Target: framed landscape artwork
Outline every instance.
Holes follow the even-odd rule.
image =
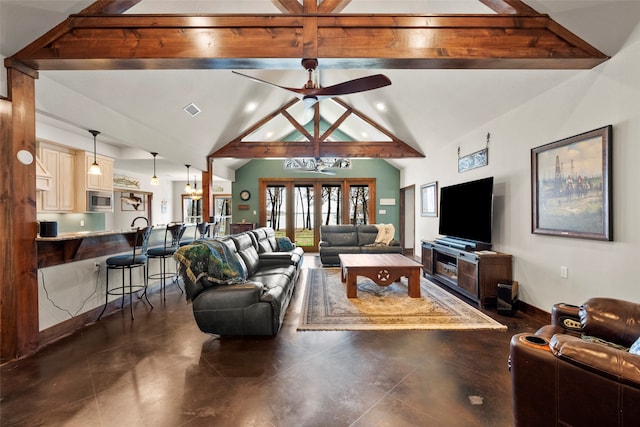
[[[611,190],[611,165],[612,125],[604,127],[535,148],[531,150],[532,214],[532,233],[599,240],[613,240]]]
[[[437,190],[438,192],[437,181],[435,182],[429,183],[421,186],[421,216],[437,216]]]

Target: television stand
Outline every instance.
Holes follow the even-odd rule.
[[[496,304],[497,300],[497,284],[502,283],[512,283],[512,255],[495,252],[483,249],[471,251],[444,244],[439,239],[433,242],[427,241],[422,241],[422,255],[423,273],[425,277],[445,286],[478,303],[480,307]]]
[[[443,246],[466,251],[470,251],[491,250],[491,244],[450,237],[442,237],[434,240],[434,242]]]

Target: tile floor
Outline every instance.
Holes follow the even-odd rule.
[[[218,338],[203,334],[194,323],[191,307],[174,285],[169,288],[166,303],[161,303],[159,293],[150,296],[156,308],[151,311],[141,302],[135,302],[136,319],[132,321],[126,308],[21,360],[6,363],[0,367],[0,422],[2,426],[457,426],[512,426],[511,389],[507,363],[510,337],[515,333],[536,330],[541,324],[520,312],[514,317],[498,316],[493,309],[486,311],[509,327],[508,331],[389,331],[297,332],[305,275],[303,270],[281,331],[276,338]],[[309,256],[305,261],[307,267],[318,260]]]

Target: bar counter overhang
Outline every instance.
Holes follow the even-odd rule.
[[[133,247],[136,228],[126,230],[61,233],[55,237],[36,237],[38,260],[38,268],[44,268],[72,262],[96,258],[128,251]],[[154,227],[149,245],[161,244],[164,237],[165,226]]]

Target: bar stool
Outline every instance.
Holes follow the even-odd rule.
[[[171,258],[179,247],[179,243],[186,229],[185,225],[180,223],[171,224],[166,226],[164,241],[163,246],[156,247],[148,249],[147,254],[148,259],[147,264],[153,259],[157,259],[160,260],[160,273],[148,274],[147,279],[160,279],[163,297],[166,301],[166,279],[172,278],[182,292],[184,292],[177,281],[177,267],[175,272],[167,272],[166,265],[167,259]]]
[[[180,241],[179,245],[182,247],[193,243],[194,241],[208,237],[209,237],[209,233],[211,224],[206,222],[202,222],[195,225],[194,238],[192,239],[184,239]]]
[[[140,290],[144,290],[143,294],[138,299],[144,297],[153,310],[153,307],[146,294],[148,282],[146,271],[147,261],[147,249],[150,236],[153,226],[136,229],[135,239],[133,243],[133,247],[132,254],[114,256],[107,259],[106,264],[107,268],[106,277],[105,305],[97,320],[100,320],[104,313],[108,304],[108,295],[122,295],[121,306],[122,310],[124,306],[124,295],[129,294],[131,318],[134,319],[132,294]],[[109,270],[122,270],[122,285],[109,290]],[[132,280],[132,270],[142,266],[144,285],[133,285]],[[125,270],[129,270],[129,282],[128,291],[125,281]]]

